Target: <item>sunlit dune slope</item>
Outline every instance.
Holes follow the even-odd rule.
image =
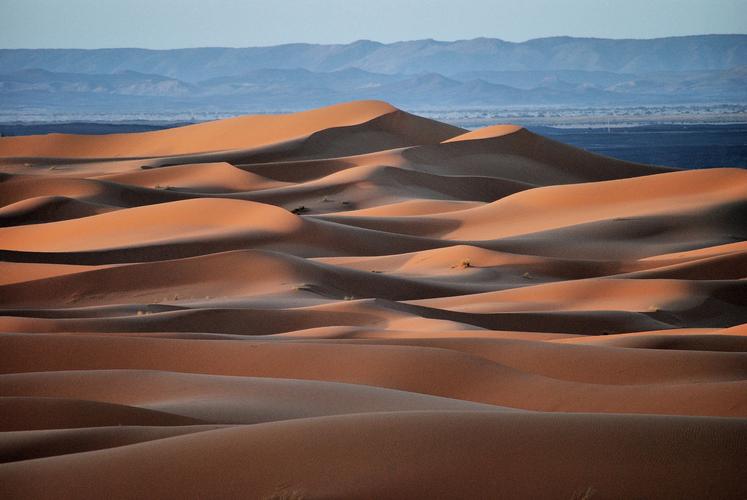
[[[365,100],[295,114],[247,116],[148,133],[89,136],[55,135],[0,139],[0,496],[11,498],[746,498],[747,448],[747,174],[741,169],[680,170],[624,162],[573,148],[509,124],[468,131],[406,113],[382,102]]]

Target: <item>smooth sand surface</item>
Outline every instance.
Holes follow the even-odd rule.
[[[295,114],[248,116],[155,132],[98,136],[51,135],[0,139],[0,498],[563,498],[747,498],[747,172],[738,169],[680,170],[628,163],[595,155],[543,138],[514,125],[498,125],[470,132],[400,111],[383,102],[360,101]]]

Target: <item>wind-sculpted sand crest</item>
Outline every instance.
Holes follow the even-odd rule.
[[[243,117],[154,132],[100,136],[51,135],[0,139],[0,495],[4,498],[578,498],[745,498],[747,453],[747,171],[736,168],[681,170],[622,162],[566,146],[509,124],[470,132],[407,113],[382,102],[360,101],[289,115]]]

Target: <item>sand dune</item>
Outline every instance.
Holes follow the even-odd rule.
[[[468,131],[408,114],[382,102],[364,100],[296,114],[248,116],[155,132],[101,136],[51,135],[0,139],[0,485],[8,498],[685,498],[744,498],[747,438],[747,176],[742,169],[678,170],[622,162],[571,148],[509,124]]]
[[[5,490],[15,497],[58,498],[62,490],[71,498],[99,498],[103,494],[124,498],[167,497],[179,490],[189,499],[217,495],[226,498],[244,496],[249,492],[258,498],[297,498],[311,495],[336,498],[441,497],[481,497],[488,493],[507,498],[581,498],[595,495],[601,497],[709,497],[716,491],[737,498],[746,492],[741,479],[745,429],[743,420],[640,416],[602,416],[558,414],[518,415],[453,412],[407,412],[363,414],[277,422],[199,433],[102,450],[13,463],[2,466]],[[247,465],[247,455],[263,459]],[[537,471],[547,471],[539,481]]]
[[[92,158],[165,156],[171,155],[254,148],[276,144],[291,144],[309,141],[317,143],[323,142],[313,134],[326,134],[328,129],[339,129],[344,135],[348,128],[357,133],[353,138],[355,143],[372,138],[415,145],[430,140],[437,142],[463,133],[461,129],[408,114],[380,101],[359,101],[284,116],[266,115],[246,116],[161,131],[140,133],[135,136],[128,134],[115,134],[100,136],[80,136],[60,134],[11,138],[0,143],[0,157],[39,157]],[[372,123],[384,117],[389,119]]]
[[[133,185],[175,191],[197,192],[203,194],[241,192],[282,187],[287,183],[266,178],[237,168],[226,162],[179,165],[117,174],[108,174],[98,178],[127,185]]]

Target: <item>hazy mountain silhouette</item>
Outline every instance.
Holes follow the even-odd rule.
[[[743,102],[747,96],[747,35],[710,35],[641,40],[586,39],[566,37],[538,39],[520,43],[484,38],[451,42],[424,40],[383,44],[364,40],[344,45],[292,44],[268,47],[155,50],[133,49],[0,49],[0,94],[6,107],[47,106],[60,110],[105,108],[116,113],[118,106],[176,109],[200,107],[207,109],[288,109],[318,106],[351,99],[383,99],[401,106],[424,106],[439,107],[529,104],[627,104],[709,102]]]

